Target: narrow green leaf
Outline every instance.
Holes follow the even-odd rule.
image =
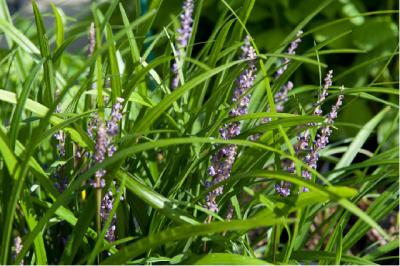
[[[55,94],[55,74],[51,57],[50,49],[48,39],[46,33],[44,23],[41,14],[35,1],[32,1],[33,10],[35,17],[37,32],[38,37],[41,56],[46,59],[43,68],[44,77],[44,81],[46,86],[45,94],[45,105],[50,106],[53,101]]]
[[[266,261],[254,258],[244,256],[236,254],[224,253],[212,253],[207,255],[206,255],[188,260],[188,261],[184,262],[188,264],[201,265],[268,265],[271,263],[266,262]]]
[[[338,169],[350,165],[364,144],[375,128],[379,124],[386,114],[390,109],[388,106],[381,111],[373,118],[366,124],[363,127],[359,132],[352,142],[347,151],[341,158],[339,162],[336,165],[334,169]],[[342,173],[340,171],[329,176],[329,180],[333,180],[336,177]]]
[[[22,114],[25,104],[27,100],[33,84],[36,79],[44,61],[43,58],[30,72],[30,73],[25,82],[22,89],[21,94],[18,98],[17,104],[13,115],[12,120],[10,127],[10,136],[11,146],[14,147],[18,136],[19,126],[19,124],[22,118]]]
[[[16,28],[8,22],[3,19],[0,18],[0,29],[12,40],[19,46],[24,50],[29,53],[38,54],[40,53],[39,49],[23,34]]]
[[[116,52],[116,48],[114,42],[112,41],[113,37],[112,38],[113,34],[111,28],[111,27],[108,23],[106,29],[106,37],[109,42],[110,40],[109,51],[109,59],[111,70],[111,92],[112,100],[115,104],[116,98],[121,96],[122,88],[121,83],[120,72],[117,60]]]
[[[285,222],[291,222],[291,220],[283,219],[250,219],[246,220],[233,220],[229,222],[216,222],[208,224],[192,225],[185,225],[169,229],[155,235],[151,235],[132,244],[124,248],[116,254],[111,256],[101,263],[105,265],[112,263],[113,264],[122,264],[126,263],[131,259],[157,246],[173,241],[203,235],[227,231],[246,230],[259,227],[268,226]]]
[[[21,208],[24,214],[24,217],[26,220],[29,230],[31,230],[36,226],[37,222],[37,216],[29,198],[30,197],[26,191],[25,192],[23,198],[22,196],[22,200],[20,203]],[[47,265],[47,258],[46,251],[43,239],[43,236],[44,235],[40,234],[35,238],[34,242],[34,246],[35,254],[37,260],[37,264],[43,265]]]
[[[57,48],[58,48],[63,44],[64,40],[64,28],[63,19],[59,10],[52,2],[51,5],[55,16],[56,28],[56,40]]]

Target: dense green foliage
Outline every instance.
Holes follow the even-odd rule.
[[[24,18],[18,12],[11,17],[5,0],[0,0],[1,65],[0,76],[0,263],[51,264],[179,264],[263,264],[270,263],[293,264],[365,264],[398,263],[398,121],[398,34],[396,1],[326,0],[270,0],[222,1],[195,0],[193,31],[187,49],[178,52],[175,43],[181,9],[181,1],[98,1],[72,18],[54,5],[48,14],[32,2],[34,18]],[[322,118],[312,115],[313,104],[317,101],[325,73],[331,68],[334,72],[333,86],[329,88],[330,95],[321,107],[327,114],[340,93],[339,86],[344,85],[344,103],[335,122],[330,143],[321,153],[317,171],[310,169],[293,151],[297,135],[309,126],[313,139],[318,129],[309,123],[324,123]],[[257,52],[257,77],[252,88],[248,114],[232,118],[228,113],[235,105],[231,100],[236,81],[247,62],[240,59],[240,48],[246,35],[250,35]],[[211,157],[221,146],[237,144],[238,150],[231,177],[224,181],[224,194],[218,198],[219,212],[213,213],[205,208],[206,194],[216,187],[206,188]],[[109,118],[112,106],[119,97],[125,99],[120,131],[113,141],[117,148],[114,155],[95,163],[96,141],[87,131],[94,118]],[[299,30],[303,30],[302,42],[284,74],[277,79],[273,76],[286,56],[285,51]],[[289,79],[295,83],[283,112],[277,113],[274,106],[274,96]],[[115,199],[109,220],[99,223],[99,202],[105,191],[113,191]],[[222,140],[217,129],[234,120],[243,122],[241,134],[230,140]],[[309,187],[308,193],[293,193],[288,198],[275,194],[274,185],[282,181],[291,182],[295,192],[301,187]],[[295,162],[297,168],[309,169],[313,175],[310,182],[281,168],[288,158]],[[173,91],[170,86],[174,58],[182,64],[179,74],[181,85]],[[105,188],[97,190],[90,186],[96,171],[106,169]],[[117,240],[110,242],[104,238],[115,212]],[[92,54],[88,53],[89,28],[92,21],[95,26],[95,48]],[[61,132],[65,138],[65,155],[60,157],[60,144],[54,136]],[[16,250],[15,240],[20,237],[23,250]],[[257,142],[247,138],[254,134],[261,134]],[[52,17],[50,26],[45,25],[44,18]],[[260,123],[265,116],[273,120],[268,123]],[[233,219],[225,218],[232,207]],[[67,186],[59,189],[64,180]]]

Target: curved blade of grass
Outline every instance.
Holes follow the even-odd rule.
[[[338,169],[344,167],[349,166],[352,162],[364,144],[375,128],[379,124],[386,114],[390,109],[390,107],[386,107],[381,111],[366,124],[363,127],[359,132],[352,142],[347,151],[341,158],[339,162],[336,165],[334,169]],[[334,179],[342,173],[340,171],[329,176],[329,181]]]
[[[65,247],[60,260],[60,264],[67,265],[72,264],[74,258],[78,250],[86,232],[92,220],[95,215],[96,208],[95,207],[95,201],[94,197],[90,197],[86,203],[85,207],[82,210],[74,227],[71,235]]]
[[[244,61],[245,60],[238,60],[215,68],[211,70],[207,71],[192,79],[168,95],[158,104],[147,112],[145,116],[139,121],[135,125],[133,129],[135,131],[143,131],[150,127],[152,123],[168,109],[173,103],[187,92],[203,82],[209,78],[227,69]]]
[[[189,259],[190,260],[184,262],[185,264],[198,265],[267,265],[271,264],[266,261],[254,258],[243,256],[238,254],[222,253],[212,253],[200,257]]]
[[[226,182],[231,182],[237,179],[256,177],[262,177],[276,179],[289,182],[295,184],[309,188],[311,190],[317,191],[324,195],[328,196],[339,204],[344,208],[358,217],[364,222],[370,226],[375,228],[385,239],[389,239],[389,237],[385,231],[370,216],[365,213],[354,204],[348,200],[342,197],[341,195],[329,190],[325,187],[315,183],[302,179],[296,177],[287,173],[282,172],[278,172],[264,171],[260,170],[258,171],[254,171],[242,174],[238,174],[233,176],[225,181],[221,182],[221,186]]]
[[[38,76],[38,73],[40,70],[44,61],[44,59],[43,59],[31,70],[29,75],[24,83],[21,93],[17,100],[17,104],[13,115],[12,120],[10,127],[10,135],[11,147],[14,147],[18,136],[19,126],[19,124],[22,118],[22,112],[32,87],[32,85]]]
[[[399,192],[398,191],[398,184],[394,184],[383,193],[370,205],[366,212],[370,216],[378,221],[385,217],[398,206],[399,202],[398,201]],[[370,226],[363,221],[358,220],[351,228],[343,238],[343,250],[346,251],[354,245],[357,241],[363,237],[368,230],[369,230]]]
[[[8,141],[8,139],[5,132],[3,132],[3,128],[1,126],[0,128],[0,153],[2,156],[9,173],[12,174],[15,170],[18,163],[17,159],[13,151],[10,147]]]
[[[379,247],[375,250],[369,252],[367,255],[363,256],[363,259],[369,260],[373,260],[380,257],[381,256],[390,252],[395,249],[398,249],[399,247],[399,242],[396,238],[396,240],[393,240],[387,244],[383,246]]]
[[[376,11],[361,13],[358,14],[353,16],[349,16],[345,18],[338,19],[334,21],[323,24],[308,31],[303,34],[303,36],[305,36],[313,33],[327,27],[330,27],[336,24],[342,23],[342,22],[350,20],[354,18],[367,16],[378,15],[385,15],[396,14],[400,12],[397,10],[379,10],[381,11]]]
[[[40,51],[42,58],[46,58],[43,67],[44,81],[46,89],[44,94],[45,98],[44,105],[50,106],[53,100],[55,93],[55,74],[52,59],[51,61],[51,56],[49,44],[45,29],[44,23],[41,14],[35,1],[32,1],[33,12],[34,12],[39,43]]]
[[[38,54],[40,53],[39,49],[23,34],[15,27],[11,24],[3,19],[0,18],[0,29],[11,39],[20,47],[24,50],[29,53]]]
[[[111,94],[113,102],[115,103],[117,97],[120,97],[122,91],[122,87],[121,83],[119,66],[118,65],[116,53],[116,49],[114,41],[110,41],[113,39],[113,35],[110,24],[107,24],[106,31],[106,37],[109,42],[110,40],[109,51],[109,57],[108,57],[110,65],[111,71]],[[119,1],[114,1],[117,2]]]
[[[393,56],[392,52],[391,54],[387,54],[372,58],[373,59],[366,60],[356,65],[354,65],[338,75],[333,78],[333,81],[341,80],[344,77],[350,74],[359,69],[384,60],[389,57]],[[398,52],[394,53],[397,55],[400,53]]]
[[[314,60],[304,56],[294,55],[285,54],[273,53],[267,53],[258,55],[260,58],[267,59],[272,57],[281,58],[287,58],[292,60],[317,66],[326,68],[327,66],[327,65],[316,60]]]
[[[203,235],[227,231],[248,230],[254,228],[292,222],[292,220],[286,219],[250,219],[246,220],[233,220],[229,222],[216,222],[208,224],[192,225],[185,225],[169,229],[155,235],[151,235],[132,244],[127,246],[117,253],[111,256],[102,262],[103,265],[112,264],[122,264],[126,263],[131,259],[151,249],[163,244],[173,241]]]
[[[252,135],[256,133],[264,133],[270,130],[278,128],[281,126],[284,127],[289,127],[307,124],[310,123],[319,122],[323,122],[324,118],[316,116],[309,116],[303,115],[305,116],[300,116],[294,117],[284,118],[269,122],[270,123],[262,124],[260,125],[243,132],[238,136],[241,137],[246,137]]]
[[[27,98],[24,108],[42,117],[45,116],[48,111],[48,108],[41,104],[37,102]],[[9,91],[3,90],[0,89],[0,101],[4,101],[13,104],[17,104],[17,98],[15,94],[15,93]],[[69,127],[64,129],[65,131],[69,133],[72,139],[81,145],[81,147],[87,147],[87,144],[83,141],[81,139],[81,135],[74,129]],[[62,123],[63,121],[62,119],[54,115],[50,117],[50,122],[56,125]]]
[[[24,215],[24,217],[28,226],[29,230],[31,230],[36,226],[37,222],[37,214],[36,214],[31,202],[30,197],[26,191],[25,191],[24,195],[21,200],[20,205]],[[35,238],[34,243],[34,253],[36,257],[37,261],[37,264],[43,265],[47,265],[47,256],[42,234],[40,234]]]
[[[314,262],[317,260],[327,260],[334,261],[337,255],[333,252],[319,251],[310,251],[302,250],[300,251],[294,251],[292,254],[292,259],[294,259],[300,261],[305,261]],[[342,258],[342,262],[351,263],[361,265],[377,265],[374,263],[366,259],[361,258],[354,256],[347,255],[343,255]]]
[[[64,40],[64,28],[63,19],[58,8],[53,4],[55,3],[51,3],[51,6],[53,10],[54,16],[55,14],[56,30],[56,40],[57,48],[58,48],[63,44]]]

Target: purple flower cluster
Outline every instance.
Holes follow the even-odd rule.
[[[286,53],[286,54],[290,55],[294,55],[299,43],[302,41],[301,38],[300,38],[303,33],[303,31],[299,30],[296,35],[296,39],[292,42],[291,43]],[[282,65],[277,71],[275,74],[275,77],[276,79],[280,77],[287,69],[288,65],[290,62],[290,58],[284,58]]]
[[[274,100],[276,107],[276,111],[279,112],[283,112],[284,108],[284,104],[288,101],[288,93],[293,89],[294,85],[290,80],[286,84],[281,87],[279,91],[275,94],[274,99]],[[303,31],[298,31],[296,38],[290,45],[286,53],[286,54],[290,55],[294,55],[299,44],[302,40],[301,41],[301,36],[303,33]],[[278,79],[287,69],[289,63],[290,63],[291,59],[289,58],[284,58],[284,59],[281,66],[277,71],[275,74],[275,79]],[[271,121],[271,118],[265,118],[261,121],[264,123],[267,123]],[[271,110],[268,107],[267,111]]]
[[[177,57],[179,57],[181,53],[181,49],[186,48],[190,39],[192,31],[193,16],[194,6],[194,0],[185,0],[183,6],[183,12],[180,16],[181,20],[181,27],[177,31],[177,44],[176,49]],[[179,73],[178,75],[179,65],[176,59],[172,67],[172,71],[174,75],[172,81],[171,85],[172,89],[178,88],[179,84]]]
[[[122,119],[122,114],[124,98],[117,98],[115,103],[112,108],[109,120],[105,123],[100,119],[96,118],[88,123],[88,136],[93,137],[95,131],[97,128],[95,150],[93,158],[96,163],[100,163],[104,161],[106,157],[112,157],[116,150],[116,147],[113,143],[112,139],[120,133],[119,123]],[[112,191],[107,191],[101,200],[100,215],[103,225],[109,216],[114,204],[114,199]],[[92,180],[92,186],[99,189],[103,188],[105,185],[104,177],[106,173],[106,169],[101,169],[95,172],[95,180]],[[112,218],[111,224],[106,233],[105,238],[111,242],[115,241],[116,219],[116,214]]]
[[[256,53],[250,42],[250,37],[247,36],[242,47],[242,59],[248,59],[247,63],[247,67],[241,74],[237,80],[237,85],[233,93],[232,102],[236,103],[236,107],[229,112],[230,117],[234,117],[246,114],[248,110],[248,106],[250,99],[250,94],[246,94],[249,89],[253,86],[256,72]],[[214,180],[206,183],[206,187],[217,184],[229,178],[237,151],[237,145],[228,145],[218,150],[211,159],[211,165],[208,169],[208,173]],[[240,122],[231,122],[233,123],[225,124],[219,131],[221,137],[226,140],[231,139],[240,134],[241,128]],[[208,193],[206,200],[206,208],[214,212],[218,212],[218,206],[216,202],[216,198],[223,193],[223,186],[221,186]]]
[[[55,135],[54,133],[54,138],[58,141],[57,148],[57,149],[59,156],[64,157],[65,155],[65,136],[64,132],[60,130]],[[62,106],[58,105],[56,107],[55,113],[60,113],[62,112],[61,107]],[[59,94],[59,90],[56,90],[55,97],[57,98]]]
[[[328,95],[328,90],[331,85],[332,85],[333,71],[329,70],[324,79],[324,84],[322,89],[319,95],[319,99],[318,100],[314,106],[315,106],[313,113],[314,115],[319,116],[322,114],[321,105]],[[310,139],[310,132],[308,127],[304,132],[303,136],[298,136],[298,141],[295,147],[295,151],[298,153],[307,149]],[[310,123],[307,125],[311,126],[315,125],[314,123]]]
[[[183,12],[180,16],[181,20],[181,26],[182,27],[177,30],[178,35],[177,39],[179,46],[183,48],[187,46],[192,32],[192,27],[193,17],[192,19],[194,8],[194,1],[192,0],[185,0],[183,6]]]
[[[296,156],[299,156],[302,152],[306,152],[306,155],[303,160],[307,165],[316,170],[319,157],[319,151],[325,148],[329,141],[329,137],[332,132],[330,128],[337,116],[337,112],[342,104],[344,95],[339,95],[336,103],[327,117],[327,125],[319,129],[319,131],[314,142],[309,146],[310,138],[310,131],[307,127],[302,136],[300,134],[297,138],[297,142],[294,148]],[[331,69],[327,74],[324,80],[324,84],[313,112],[314,115],[319,116],[322,114],[321,105],[325,100],[328,95],[328,89],[332,84],[333,71]],[[285,197],[290,195],[290,188],[291,184],[288,182],[283,182],[279,185],[275,185],[275,191]],[[291,173],[296,173],[295,163],[292,160],[286,170]],[[301,174],[304,179],[309,180],[311,179],[311,172],[302,169]],[[307,187],[302,189],[304,192],[308,191]],[[310,123],[309,126],[315,125],[314,123]]]
[[[319,98],[316,104],[315,104],[316,106],[314,110],[314,115],[321,115],[322,113],[321,107],[320,107],[322,102],[325,100],[328,95],[328,89],[331,85],[332,87],[333,70],[329,70],[324,80],[324,87],[323,85],[322,91],[319,96]]]
[[[312,145],[311,145],[309,153],[305,157],[304,162],[313,169],[317,169],[317,164],[319,157],[319,151],[325,148],[329,142],[329,138],[332,132],[331,127],[335,118],[336,120],[338,109],[342,106],[344,96],[341,93],[338,97],[335,105],[332,106],[331,110],[327,116],[326,125],[320,128],[319,132],[316,136],[316,138]],[[311,180],[311,173],[306,170],[302,170],[302,177],[307,180]],[[308,188],[303,188],[303,191],[308,191]],[[345,88],[342,86],[341,91]]]
[[[65,136],[63,132],[63,131],[59,130],[56,134],[54,134],[55,139],[58,141],[57,148],[58,152],[61,157],[64,157],[65,155]]]
[[[119,134],[119,121],[121,121],[122,117],[122,112],[124,99],[122,98],[117,98],[116,103],[112,106],[111,116],[109,121],[107,121],[107,133],[109,137],[109,140]],[[110,141],[108,144],[108,150],[107,148],[108,156],[110,157],[115,153],[116,149],[115,145],[113,145]]]
[[[107,191],[101,201],[100,217],[104,224],[110,215],[112,209],[114,205],[114,197],[112,191]],[[114,214],[112,218],[110,226],[107,231],[105,236],[106,237],[104,238],[110,242],[114,242],[116,238],[115,232],[116,228],[116,215]]]
[[[112,139],[119,133],[119,127],[118,123],[122,118],[123,98],[117,98],[116,102],[113,106],[111,112],[110,119],[105,123],[100,119],[96,118],[88,123],[88,135],[93,138],[94,133],[93,131],[97,128],[96,136],[96,140],[95,151],[93,155],[93,158],[96,163],[100,163],[105,160],[106,156],[111,157],[115,153],[116,149],[115,145],[112,143]],[[95,180],[92,181],[92,185],[96,188],[100,188],[104,187],[104,177],[106,173],[106,169],[101,169],[96,171],[95,176]]]
[[[100,163],[104,161],[105,159],[107,148],[108,141],[107,138],[107,134],[104,122],[99,119],[98,118],[97,132],[96,139],[95,150],[93,158],[96,163]],[[103,187],[104,179],[102,179],[106,173],[106,169],[100,169],[96,171],[95,175],[96,181],[94,184],[94,188],[99,188]]]

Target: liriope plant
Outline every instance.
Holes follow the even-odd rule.
[[[160,27],[167,1],[135,1],[133,14],[129,4],[115,0],[93,4],[73,21],[64,15],[60,7],[52,6],[54,23],[46,26],[43,19],[45,12],[32,0],[34,24],[26,29],[25,19],[10,15],[6,1],[0,0],[0,30],[4,44],[1,55],[0,84],[1,118],[0,139],[0,259],[2,264],[352,264],[371,264],[397,261],[398,239],[398,147],[394,146],[398,123],[397,80],[392,78],[392,61],[397,58],[398,48],[385,57],[374,56],[346,69],[327,63],[324,56],[369,52],[355,49],[331,49],[330,45],[352,36],[353,32],[347,31],[321,41],[312,33],[348,21],[375,16],[388,18],[395,10],[368,12],[317,24],[318,16],[335,6],[332,0],[321,1],[273,50],[267,50],[252,32],[251,21],[256,1],[222,1],[210,4],[202,0],[183,0],[179,11]],[[356,104],[358,99],[366,101],[374,108],[371,120],[355,124],[346,120],[343,114],[350,109],[353,116],[361,115]],[[362,75],[361,83],[356,84],[342,78],[371,63],[384,61],[379,69]],[[213,5],[220,14],[212,29],[201,28],[208,5]],[[205,41],[199,38],[201,32],[208,33]],[[345,134],[348,128],[356,131],[355,135]]]

